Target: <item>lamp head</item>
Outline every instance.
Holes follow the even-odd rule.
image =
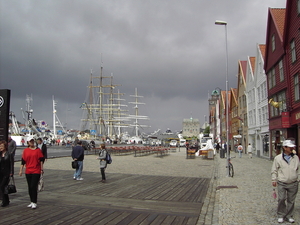
[[[215,23],[215,25],[227,25],[227,22],[226,21],[216,20]]]

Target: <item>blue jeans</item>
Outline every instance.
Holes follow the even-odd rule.
[[[81,178],[81,176],[83,168],[83,161],[77,161],[78,163],[78,167],[75,171],[74,175],[75,179],[80,178]]]
[[[239,154],[239,158],[242,158],[242,150],[238,150]]]

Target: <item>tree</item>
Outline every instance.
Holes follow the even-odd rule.
[[[204,131],[203,133],[205,134],[209,134],[210,132],[210,126],[207,126]]]

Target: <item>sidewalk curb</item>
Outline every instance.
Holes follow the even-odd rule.
[[[210,182],[206,195],[205,200],[200,213],[199,218],[197,222],[197,225],[203,224],[207,225],[218,224],[219,221],[218,214],[216,216],[216,206],[218,206],[218,202],[215,201],[218,200],[216,193],[217,194],[216,188],[218,183],[219,178],[218,173],[219,175],[219,168],[217,156],[215,156],[213,160],[214,160],[214,171],[210,180]]]

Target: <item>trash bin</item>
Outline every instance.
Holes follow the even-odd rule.
[[[220,158],[225,158],[225,149],[220,149]]]

